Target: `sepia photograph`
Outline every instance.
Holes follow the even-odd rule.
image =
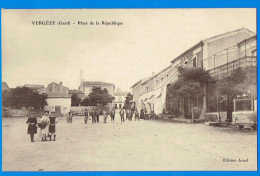
[[[257,21],[256,8],[170,8],[166,9],[1,9],[2,63],[2,171],[8,171],[257,171]]]

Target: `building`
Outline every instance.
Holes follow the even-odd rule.
[[[143,93],[146,89],[145,85],[144,87],[143,84],[143,83],[147,81],[147,80],[151,78],[149,77],[142,79],[137,82],[133,85],[131,87],[131,91],[133,96],[133,100],[131,101],[135,104],[134,105],[137,109],[139,112],[141,109],[141,105],[139,103],[139,98]]]
[[[84,96],[88,96],[92,91],[93,87],[101,87],[102,89],[106,88],[108,91],[110,95],[114,96],[115,89],[115,85],[113,84],[100,81],[82,81],[79,87],[79,91],[83,92],[86,95]]]
[[[152,111],[156,114],[162,113],[163,109],[174,114],[182,114],[179,116],[187,116],[191,114],[191,101],[195,101],[195,106],[202,111],[200,118],[204,118],[204,114],[206,113],[207,109],[207,99],[206,94],[202,95],[198,95],[196,100],[191,100],[187,98],[183,98],[177,99],[172,94],[171,96],[167,94],[167,86],[173,82],[178,79],[178,66],[187,67],[191,67],[196,68],[201,67],[206,70],[210,70],[215,69],[215,73],[217,67],[224,64],[231,62],[240,58],[238,56],[228,60],[227,57],[216,57],[219,53],[224,51],[231,54],[233,48],[240,46],[241,51],[238,52],[242,53],[243,48],[242,44],[245,40],[249,39],[256,34],[244,28],[233,31],[229,32],[202,40],[193,46],[182,53],[171,61],[171,65],[164,69],[160,72],[142,83],[138,82],[132,86],[133,96],[136,102],[138,98],[138,107],[142,109],[147,108],[148,113]],[[134,90],[140,85],[142,85],[142,90],[138,91]],[[248,51],[255,55],[257,50],[252,51]]]
[[[62,82],[58,83],[60,84],[53,82],[49,84],[48,85],[46,89],[47,92],[58,93],[70,94],[69,93],[69,88],[66,87],[62,85]]]
[[[6,82],[2,82],[2,92],[6,92],[10,90],[10,89],[7,83]]]
[[[125,100],[127,95],[129,92],[123,92],[118,88],[114,94],[115,99],[114,101],[114,105],[115,109],[122,108],[124,107]]]
[[[59,115],[66,114],[70,111],[71,105],[71,95],[69,94],[64,93],[60,93],[48,92],[47,94],[47,98],[46,100],[48,105],[44,107],[46,108],[43,109],[50,111],[50,112],[52,111],[56,112],[54,113],[59,116]]]

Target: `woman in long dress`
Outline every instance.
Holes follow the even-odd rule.
[[[31,142],[35,142],[34,139],[34,134],[38,133],[37,132],[37,120],[34,114],[34,112],[31,112],[29,117],[26,123],[28,124],[28,127],[27,134],[31,134],[30,135]]]

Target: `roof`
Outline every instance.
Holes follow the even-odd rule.
[[[84,80],[83,85],[91,86],[102,85],[113,85],[114,87],[114,84],[110,83],[108,83],[100,81],[85,81]]]
[[[165,71],[170,68],[171,68],[171,65],[167,67],[155,75],[146,80],[141,83],[144,84],[149,81],[153,78],[156,77],[161,73]]]
[[[24,86],[29,88],[36,89],[40,88],[44,88],[44,85],[32,84],[25,84]]]
[[[46,93],[48,98],[71,98],[71,95],[70,94],[60,93],[46,92],[48,93]]]
[[[2,90],[6,90],[10,89],[7,83],[6,82],[2,82]]]
[[[151,78],[151,76],[140,80],[130,87],[130,88],[134,88],[135,87],[139,84],[144,82]]]
[[[244,43],[253,39],[257,39],[257,35],[255,35],[253,36],[248,38],[238,43],[237,45],[239,45],[243,44],[244,46]]]
[[[84,94],[82,91],[78,90],[69,90],[69,94]]]
[[[218,40],[219,38],[223,38],[225,36],[229,36],[242,32],[247,32],[253,35],[254,33],[255,35],[255,33],[245,28],[241,28],[233,31],[228,32],[218,35],[213,36],[209,38],[199,41],[198,43],[194,45],[190,48],[188,49],[184,52],[171,61],[171,63],[173,63],[180,58],[192,50],[198,47],[199,46],[203,45],[207,42],[209,42],[213,40]]]
[[[114,96],[128,96],[126,95],[130,92],[116,92],[115,91]]]

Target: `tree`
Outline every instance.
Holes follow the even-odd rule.
[[[75,94],[72,94],[71,99],[71,106],[79,106],[80,104],[80,99],[77,94],[73,93]]]
[[[200,94],[205,94],[204,88],[205,89],[212,84],[214,84],[215,80],[210,76],[209,71],[205,71],[204,69],[200,68],[187,68],[179,67],[178,69],[179,73],[178,80],[168,86],[167,93],[173,95],[174,95],[178,98],[188,98],[192,100],[192,99],[196,98]],[[191,105],[192,119],[194,118],[194,113],[193,111],[194,103],[195,102],[191,101]]]
[[[94,105],[98,105],[98,104],[103,106],[109,104],[107,103],[112,103],[112,100],[115,99],[111,96],[106,88],[102,89],[101,87],[93,87],[92,92],[88,95],[90,96],[88,96],[91,103],[89,104],[96,106]]]
[[[40,94],[27,87],[16,87],[18,88],[11,89],[10,92],[6,93],[4,93],[3,98],[3,105],[7,107],[19,108],[24,107],[28,108],[29,107],[34,107],[35,109],[39,109],[44,107],[47,103],[46,101],[47,95],[43,94]]]
[[[131,108],[131,104],[130,101],[133,100],[133,95],[130,93],[129,92],[125,98],[124,106],[126,109],[130,109]]]
[[[91,102],[89,98],[90,97],[86,97],[82,100],[81,105],[84,106],[91,106]]]
[[[246,93],[247,95],[250,91],[250,95],[255,96],[256,96],[256,68],[252,67],[248,67],[244,69],[240,67],[231,72],[231,74],[217,81],[217,87],[216,85],[218,97],[218,107],[221,100],[223,101],[226,100],[227,102],[227,121],[232,122],[233,102],[234,99],[239,95],[241,96]],[[218,109],[220,109],[219,106]]]

